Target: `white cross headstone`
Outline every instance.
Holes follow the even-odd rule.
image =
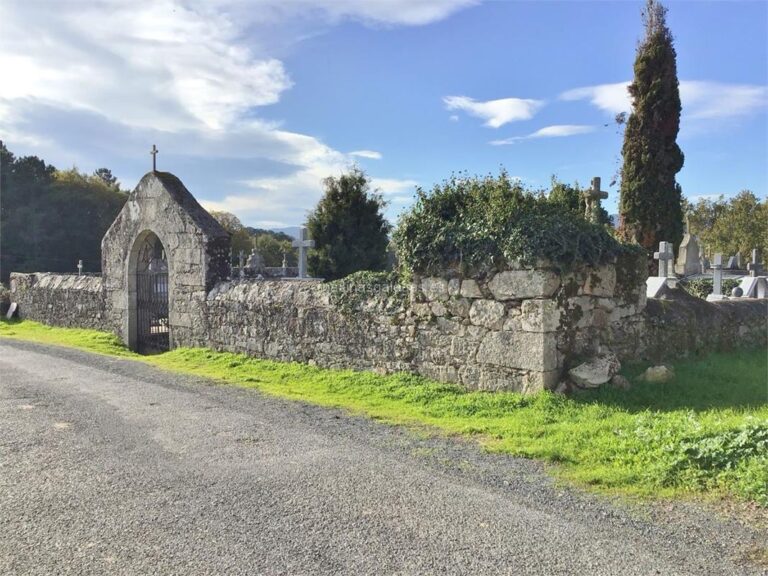
[[[599,219],[600,199],[608,199],[608,193],[600,190],[601,184],[601,177],[594,177],[591,182],[591,187],[582,193],[585,203],[585,216],[587,220],[597,223]]]
[[[287,255],[286,251],[283,251],[282,267],[282,271],[281,273],[283,277],[287,277]]]
[[[752,255],[751,262],[747,265],[747,269],[751,277],[757,277],[761,275],[762,270],[762,266],[759,262],[759,249],[752,249]]]
[[[722,254],[716,253],[712,264],[713,274],[713,290],[711,294],[706,297],[708,301],[722,300],[724,297],[722,293],[722,277],[723,271]]]
[[[292,242],[292,246],[298,249],[298,278],[307,278],[307,249],[315,247],[315,241],[309,238],[306,227],[301,227],[298,239]]]
[[[78,270],[78,276],[81,276],[82,274],[83,264],[82,260],[78,260],[77,268]]]
[[[659,261],[659,268],[657,276],[660,277],[669,277],[670,273],[669,266],[674,257],[671,243],[662,240],[659,245],[659,251],[654,253],[653,258]]]

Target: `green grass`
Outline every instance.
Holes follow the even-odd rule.
[[[550,393],[535,394],[468,392],[457,386],[439,383],[409,374],[382,376],[370,373],[320,369],[297,363],[281,363],[203,349],[178,349],[156,356],[141,357],[127,350],[115,336],[89,330],[54,328],[27,321],[0,324],[0,336],[69,346],[103,354],[129,358],[172,371],[201,376],[287,398],[340,408],[390,423],[432,429],[450,434],[472,437],[489,450],[559,463],[553,470],[560,477],[601,490],[646,496],[667,497],[687,495],[733,496],[768,506],[768,357],[765,350],[714,355],[675,364],[676,378],[667,384],[645,384],[636,379],[644,366],[628,366],[623,373],[634,383],[630,391],[602,389],[568,398]]]

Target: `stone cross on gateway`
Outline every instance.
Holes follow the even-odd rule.
[[[300,230],[298,239],[292,242],[292,246],[298,249],[298,278],[307,278],[307,249],[315,247],[315,241],[309,238],[306,227],[301,227]]]
[[[674,257],[674,255],[671,242],[662,241],[659,245],[659,251],[654,253],[653,258],[659,261],[659,268],[657,276],[660,277],[669,277],[670,273],[669,266]]]
[[[583,192],[582,195],[585,200],[586,205],[585,216],[587,220],[597,223],[598,219],[600,204],[600,199],[608,199],[608,193],[600,190],[601,181],[601,177],[594,177],[591,182],[591,188]]]

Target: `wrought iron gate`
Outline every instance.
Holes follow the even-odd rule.
[[[168,295],[168,276],[167,267],[161,271],[153,271],[149,266],[150,270],[138,272],[136,276],[137,290],[137,348],[140,353],[155,353],[169,350]]]

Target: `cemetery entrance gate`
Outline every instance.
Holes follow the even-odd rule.
[[[139,353],[146,354],[163,352],[169,350],[169,298],[168,265],[165,251],[158,237],[154,234],[148,234],[144,240],[139,252],[139,256],[136,268],[136,349]]]

